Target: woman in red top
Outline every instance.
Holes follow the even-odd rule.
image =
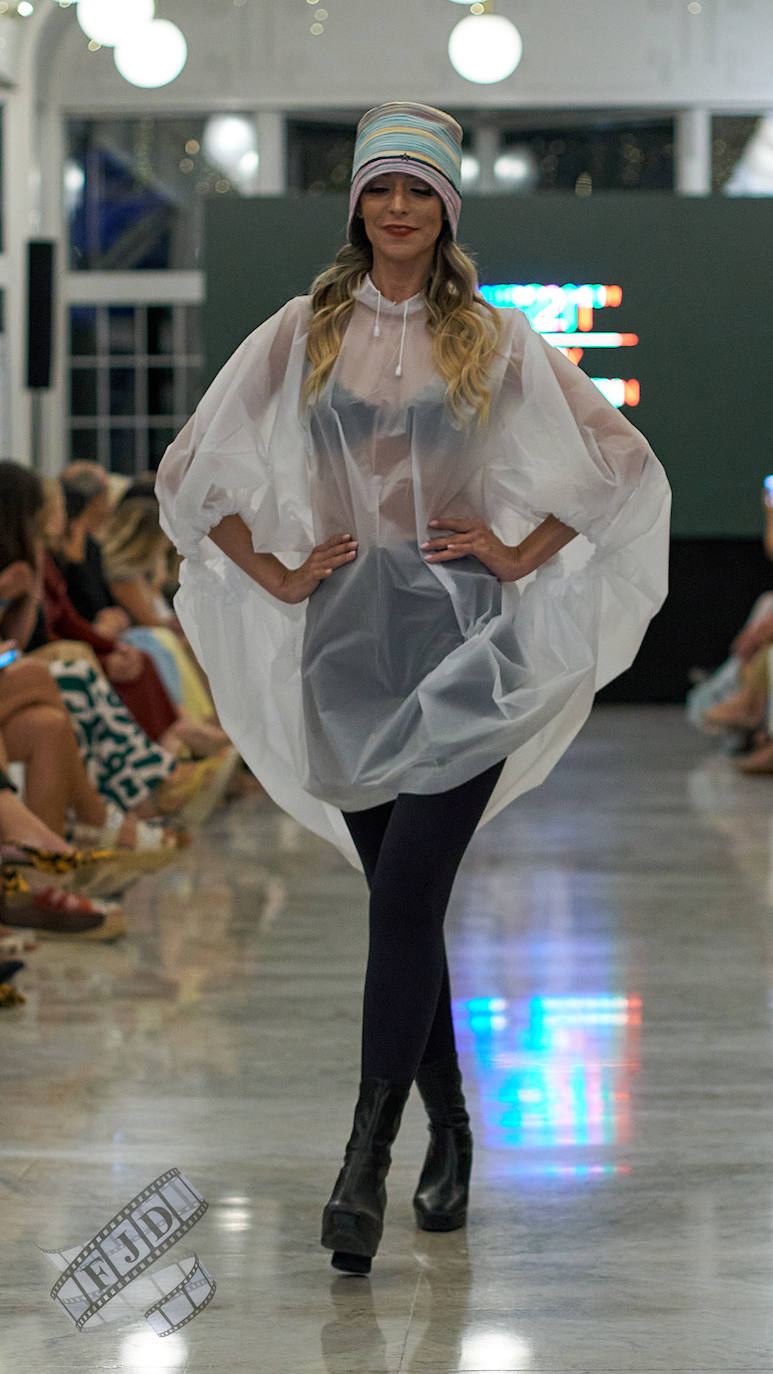
[[[51,554],[46,552],[44,566],[44,616],[48,641],[75,640],[90,645],[116,693],[145,733],[154,741],[159,741],[176,721],[177,713],[150,658],[135,647],[102,634],[75,610],[68,596],[66,583]]]

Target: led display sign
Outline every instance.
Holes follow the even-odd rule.
[[[533,328],[577,365],[586,351],[594,349],[617,349],[634,347],[640,342],[637,334],[594,330],[594,310],[620,307],[623,297],[622,287],[615,285],[588,284],[489,284],[481,286],[481,295],[499,309],[517,308],[523,311]],[[593,376],[592,380],[609,402],[618,408],[624,406],[633,407],[639,404],[641,389],[639,379]]]

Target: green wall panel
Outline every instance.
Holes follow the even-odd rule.
[[[593,330],[633,332],[640,337],[636,348],[586,351],[581,363],[592,375],[636,378],[641,384],[641,404],[623,411],[645,433],[666,466],[674,487],[674,531],[683,536],[750,535],[761,530],[760,489],[763,476],[773,469],[773,384],[770,376],[773,351],[773,200],[674,197],[667,194],[600,194],[585,198],[560,194],[526,197],[468,198],[463,211],[459,240],[477,257],[481,282],[596,283],[621,286],[624,294],[619,308],[595,311]],[[285,197],[210,201],[207,214],[205,340],[209,379],[242,339],[292,295],[305,293],[314,274],[331,259],[343,237],[347,205],[343,197]]]

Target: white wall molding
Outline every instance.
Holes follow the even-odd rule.
[[[65,272],[62,282],[62,299],[67,306],[75,304],[131,304],[154,303],[174,304],[178,303],[199,304],[204,298],[204,274],[199,271],[99,271]]]

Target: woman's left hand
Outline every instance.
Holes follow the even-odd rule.
[[[433,520],[428,523],[432,529],[438,527],[451,533],[420,544],[427,562],[436,563],[449,561],[473,555],[481,562],[501,581],[514,581],[526,571],[519,567],[518,549],[506,545],[481,521],[447,517],[442,520]]]

